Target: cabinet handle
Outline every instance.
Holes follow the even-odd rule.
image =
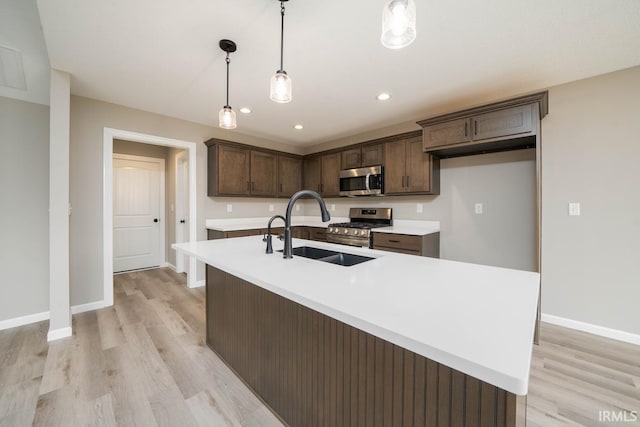
[[[474,135],[477,135],[477,120],[474,120]]]
[[[320,192],[324,191],[323,190],[323,184],[320,184]]]
[[[251,182],[247,181],[247,191],[250,191],[250,183]]]
[[[284,191],[283,190],[283,185],[281,182],[280,187],[280,192]]]
[[[406,187],[405,186],[405,176],[402,176],[402,188]]]
[[[255,187],[255,183],[253,182],[251,182],[251,190],[253,191]]]
[[[400,243],[400,240],[396,240],[390,239],[389,242],[392,243]]]
[[[465,122],[465,131],[464,136],[467,137],[468,135],[468,122]]]
[[[409,178],[411,177],[407,176],[406,177],[406,187],[409,187]]]

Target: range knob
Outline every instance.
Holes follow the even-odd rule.
[[[348,234],[348,229],[344,229],[344,234]]]
[[[331,227],[329,227],[328,230],[329,233],[333,233],[333,230],[335,230]]]

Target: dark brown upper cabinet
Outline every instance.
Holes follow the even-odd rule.
[[[375,144],[346,150],[341,152],[341,169],[348,169],[371,166],[382,165],[383,163],[383,144]]]
[[[250,196],[250,151],[244,148],[238,146],[223,144],[216,144],[208,147],[208,196]]]
[[[280,162],[278,152],[220,140],[213,139],[206,141],[208,148],[208,196],[244,196],[267,197],[289,197],[288,192],[295,192],[301,188],[302,172],[301,166],[302,158],[291,154],[282,153],[287,160]],[[278,167],[283,164],[283,171]]]
[[[277,197],[291,197],[293,194],[302,189],[302,180],[303,162],[302,158],[283,155],[278,155],[278,182]]]
[[[501,102],[435,117],[418,122],[423,128],[423,145],[424,151],[440,157],[449,157],[533,147],[536,143],[536,137],[539,127],[539,121],[548,113],[548,92],[542,92]]]
[[[257,151],[251,151],[250,176],[250,194],[255,196],[276,197],[278,159],[276,154]]]
[[[304,188],[310,190],[318,192],[321,196],[328,197],[339,196],[339,184],[340,162],[341,154],[339,152],[327,154],[307,157],[304,160]]]
[[[439,194],[440,190],[439,169],[439,160],[428,154],[423,152],[422,145],[422,138],[417,137],[384,143],[385,177],[385,194],[389,195],[416,194]]]

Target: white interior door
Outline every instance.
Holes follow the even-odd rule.
[[[176,228],[175,243],[182,243],[188,241],[189,233],[188,217],[189,205],[189,165],[186,150],[176,155]],[[177,272],[181,273],[185,271],[188,264],[188,257],[176,252],[176,268]]]
[[[162,262],[163,229],[164,183],[164,160],[134,156],[114,155],[113,166],[113,178],[114,200],[113,206],[114,242],[114,272],[118,272],[159,266]]]

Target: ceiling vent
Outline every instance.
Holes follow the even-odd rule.
[[[26,82],[22,57],[20,50],[4,46],[0,46],[0,86],[2,86],[27,91]]]

